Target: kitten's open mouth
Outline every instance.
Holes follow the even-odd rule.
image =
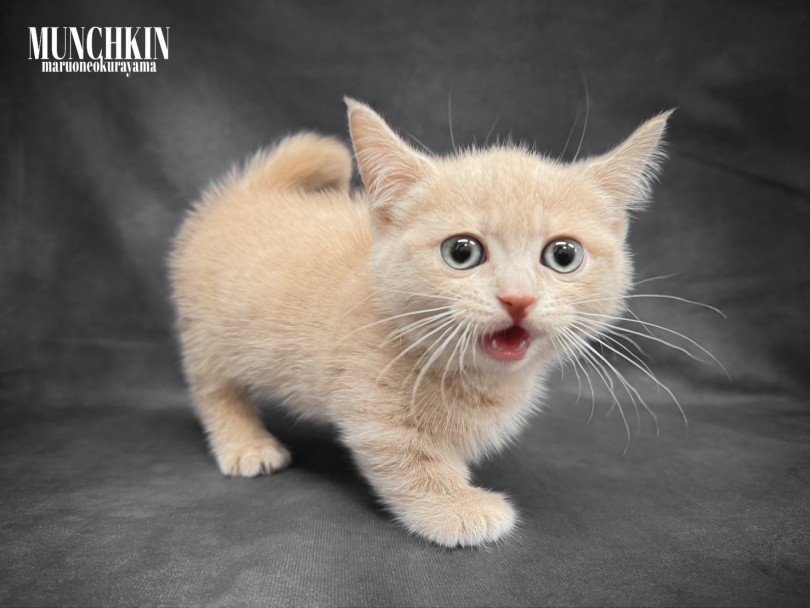
[[[528,331],[518,325],[514,325],[506,329],[485,335],[481,339],[481,346],[484,352],[496,359],[503,361],[517,361],[522,360],[531,345],[531,337]]]

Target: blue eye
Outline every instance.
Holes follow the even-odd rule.
[[[441,246],[441,254],[444,261],[452,268],[459,270],[463,270],[470,269],[481,264],[485,261],[485,256],[484,249],[481,243],[472,237],[462,235],[452,237],[443,242]]]
[[[553,240],[547,244],[543,251],[541,260],[544,265],[559,273],[569,273],[574,271],[580,267],[584,258],[584,252],[582,246],[575,240],[568,238],[562,238]]]

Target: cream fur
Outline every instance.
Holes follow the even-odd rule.
[[[515,147],[467,151],[451,158],[432,158],[413,151],[369,107],[347,99],[351,132],[360,171],[369,194],[350,196],[351,155],[339,140],[307,133],[287,138],[209,191],[189,215],[177,237],[171,261],[175,304],[187,378],[213,453],[223,474],[250,476],[277,471],[290,463],[290,453],[264,429],[250,398],[255,393],[276,395],[297,415],[332,422],[377,494],[398,520],[414,532],[444,546],[475,545],[498,540],[513,529],[516,514],[504,495],[470,485],[469,465],[488,451],[497,450],[517,433],[541,393],[543,372],[558,356],[551,338],[570,323],[578,309],[613,315],[628,285],[631,271],[625,247],[626,211],[647,193],[668,114],[652,119],[610,154],[566,166]],[[497,296],[526,293],[538,298],[524,323],[534,339],[525,360],[506,364],[485,355],[477,341],[482,336],[513,324]],[[442,261],[438,247],[448,236],[472,234],[486,244],[488,262],[469,271],[454,271]],[[559,236],[576,238],[587,251],[583,268],[565,276],[539,263],[544,243]],[[430,335],[441,321],[418,323],[446,305],[448,326]]]

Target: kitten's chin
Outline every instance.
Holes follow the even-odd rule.
[[[523,327],[514,325],[509,328],[482,336],[480,340],[480,346],[483,352],[493,359],[508,363],[513,363],[521,361],[525,358],[530,348],[532,341],[532,335]]]

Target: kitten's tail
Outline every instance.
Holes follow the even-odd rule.
[[[262,187],[286,190],[319,191],[331,189],[348,192],[352,175],[352,158],[349,149],[338,139],[305,132],[287,137],[279,142],[274,148],[260,153],[254,158],[246,173],[254,177]]]

